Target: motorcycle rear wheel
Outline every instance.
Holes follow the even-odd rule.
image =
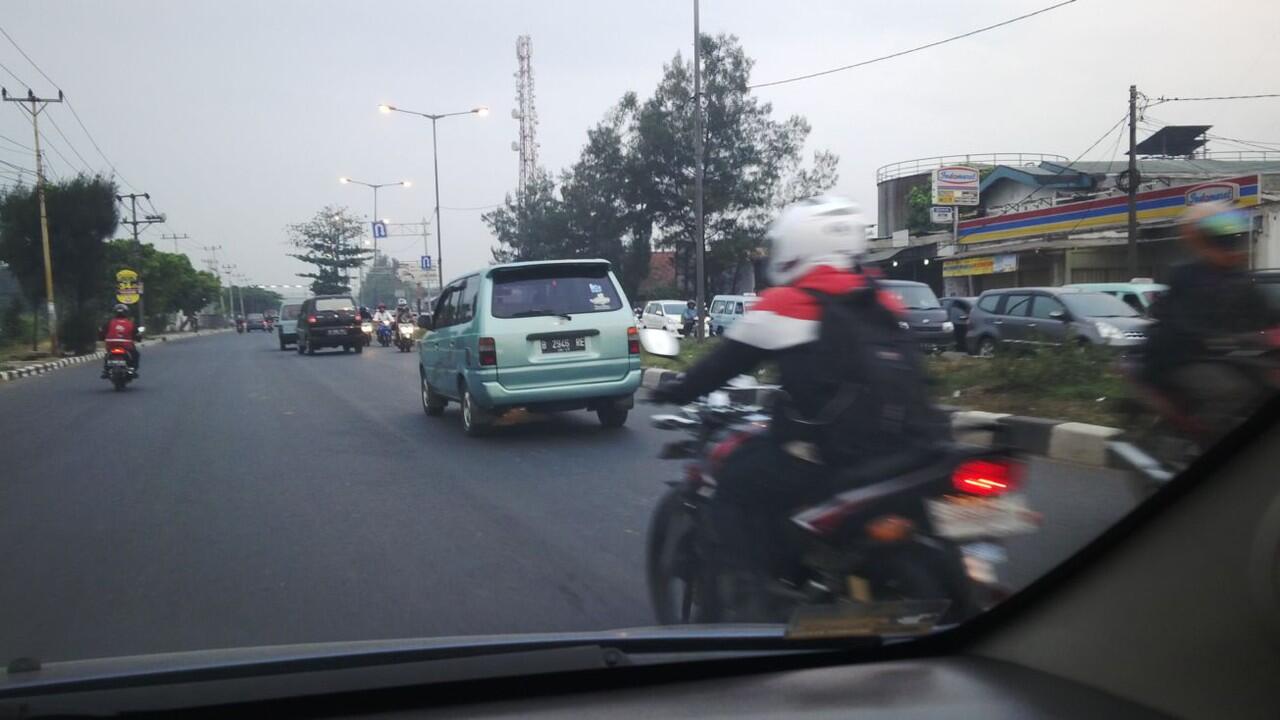
[[[686,501],[686,492],[679,488],[672,488],[665,494],[656,507],[650,524],[646,546],[646,576],[650,599],[657,621],[664,625],[718,622],[722,614],[715,582],[715,574],[702,557],[698,544],[698,520]]]

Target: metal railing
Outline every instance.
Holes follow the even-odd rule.
[[[939,156],[901,161],[880,167],[876,172],[876,182],[879,183],[896,178],[926,173],[938,168],[950,165],[983,165],[987,166],[1004,165],[1017,166],[1036,165],[1045,161],[1061,163],[1069,162],[1069,158],[1060,155],[1040,153],[977,153],[973,154]]]
[[[1232,161],[1275,162],[1280,162],[1280,151],[1250,150],[1215,150],[1201,153],[1197,155],[1197,159]]]

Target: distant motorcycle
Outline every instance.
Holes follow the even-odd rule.
[[[373,340],[373,323],[367,319],[361,322],[361,330],[363,337],[363,342],[365,346],[371,345]]]
[[[398,322],[395,342],[399,350],[403,352],[411,352],[413,345],[413,337],[415,330],[414,323]]]
[[[377,329],[377,338],[379,343],[382,347],[386,347],[390,345],[393,339],[393,329],[389,320],[383,320],[379,322]]]
[[[246,330],[246,322],[242,319],[236,319],[236,329],[237,333],[243,334]]]

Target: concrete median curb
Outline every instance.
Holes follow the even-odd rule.
[[[980,445],[991,445],[994,441],[994,431],[983,427],[997,424],[1004,430],[1008,443],[1017,450],[1052,460],[1102,468],[1127,468],[1109,449],[1109,443],[1122,433],[1122,429],[1070,421],[968,410],[948,406],[945,411],[949,414],[953,438],[958,442]],[[677,375],[676,371],[654,368],[644,368],[642,375],[642,387],[655,388],[665,375]]]
[[[13,370],[0,371],[0,382],[7,382],[30,376],[41,375],[65,367],[102,359],[105,355],[105,351],[97,351],[90,354],[73,356],[27,366]],[[197,334],[163,335],[148,339],[143,341],[142,346],[147,347],[148,343],[163,343],[230,331],[230,329],[216,329]]]

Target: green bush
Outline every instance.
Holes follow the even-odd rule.
[[[1102,397],[1115,398],[1125,393],[1126,383],[1115,367],[1115,354],[1091,347],[1066,347],[1044,346],[1019,353],[1008,352],[1000,353],[990,360],[990,389],[1065,399],[1093,400]]]
[[[19,342],[24,338],[30,338],[30,319],[24,313],[24,309],[20,298],[14,296],[9,301],[0,317],[0,342],[11,344]]]

